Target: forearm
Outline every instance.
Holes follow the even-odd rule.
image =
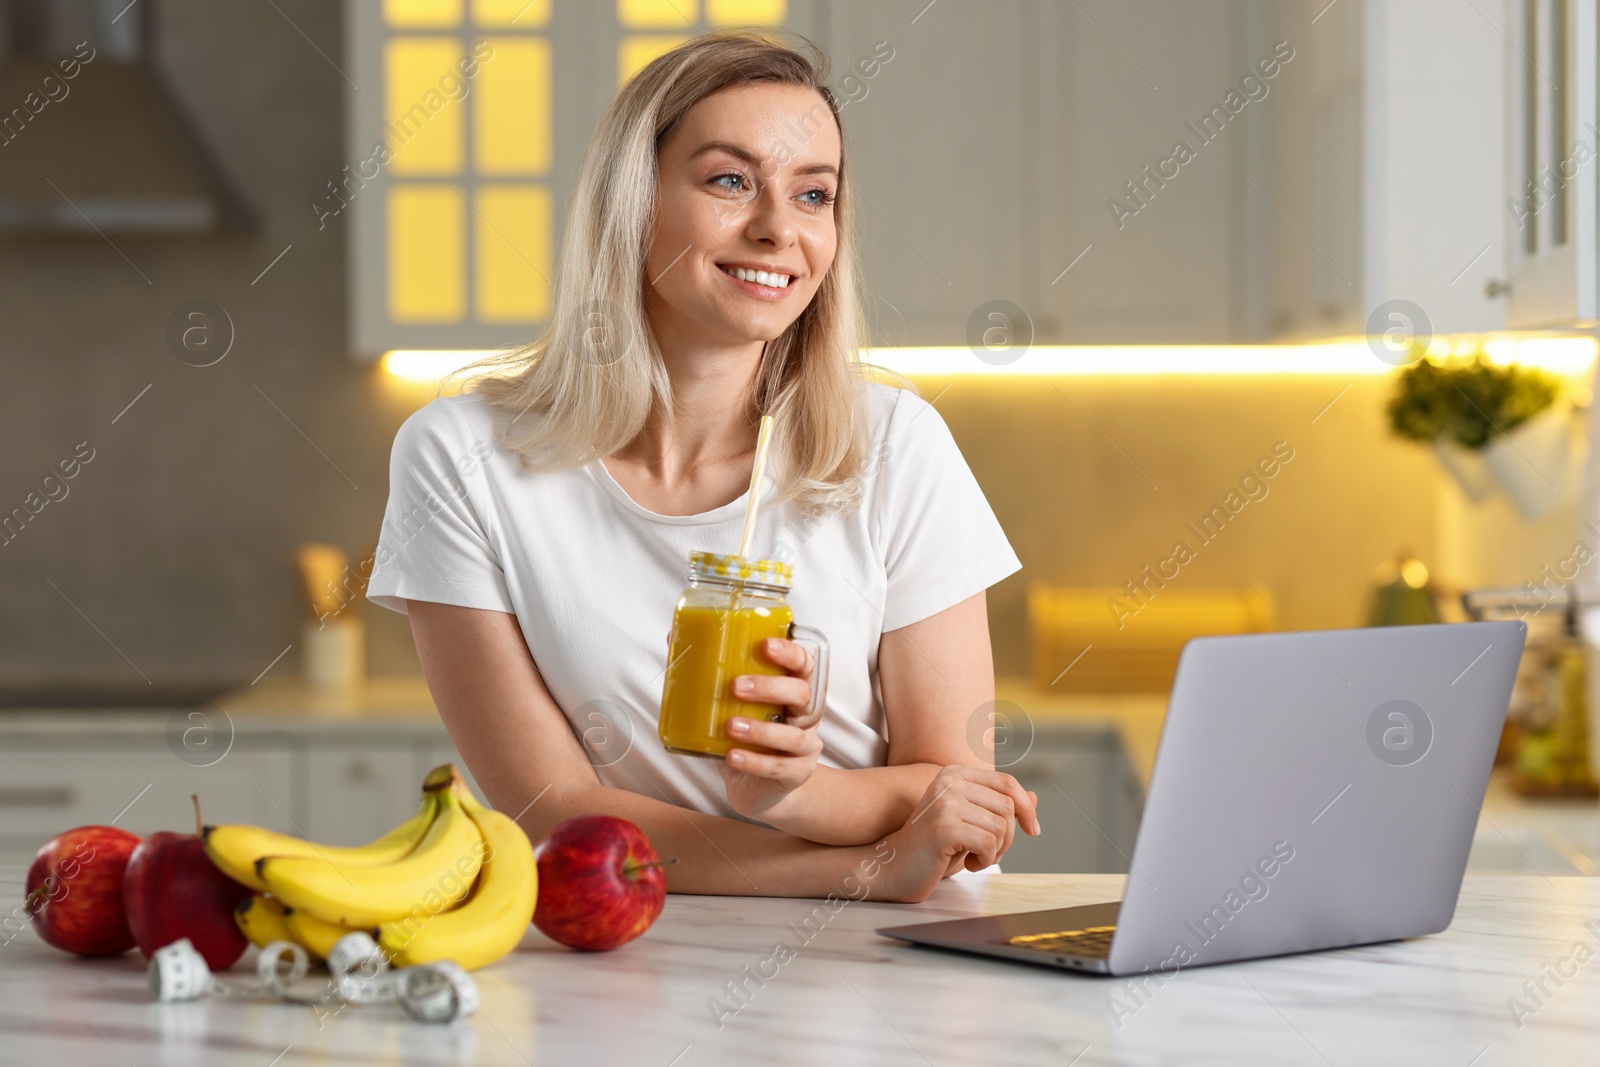
[[[518,819],[535,843],[559,823],[583,814],[605,814],[627,819],[639,827],[665,862],[668,892],[691,894],[802,897],[822,897],[840,893],[845,880],[871,858],[872,846],[840,847],[804,839],[782,831],[686,809],[651,796],[599,785],[580,784],[551,790]]]
[[[607,814],[629,820],[642,830],[664,861],[669,891],[682,893],[822,897],[835,892],[869,849],[838,849],[765,827],[681,809],[658,797],[602,786],[577,735],[545,688],[512,614],[408,599],[411,622],[425,674],[448,731],[490,804],[515,817],[533,842],[540,842],[562,821],[585,814]]]
[[[934,763],[912,763],[903,765],[845,770],[818,764],[809,779],[761,817],[773,827],[807,841],[833,846],[865,845],[877,841],[905,825],[915,815],[915,806],[941,768]]]

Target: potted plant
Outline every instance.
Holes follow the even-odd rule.
[[[1388,407],[1392,428],[1397,435],[1427,443],[1470,500],[1480,502],[1493,492],[1497,484],[1506,491],[1524,518],[1535,519],[1575,497],[1581,482],[1583,454],[1573,438],[1572,405],[1563,397],[1560,380],[1540,369],[1491,363],[1480,349],[1442,362],[1421,357],[1401,373],[1396,393]]]

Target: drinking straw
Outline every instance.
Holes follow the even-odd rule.
[[[752,546],[759,500],[759,494],[774,418],[770,415],[761,416],[749,494],[738,555],[747,559]]]

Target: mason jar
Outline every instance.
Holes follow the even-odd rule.
[[[701,551],[690,554],[686,586],[674,608],[658,731],[665,749],[678,754],[722,758],[733,746],[764,753],[772,750],[745,741],[737,745],[726,733],[726,723],[735,716],[778,722],[785,716],[782,706],[743,700],[733,695],[732,682],[740,675],[784,675],[788,671],[761,656],[760,643],[771,636],[792,640],[810,650],[814,660],[810,702],[802,715],[786,720],[805,726],[819,719],[826,699],[829,645],[821,631],[795,623],[787,597],[793,575],[789,562],[750,559]]]

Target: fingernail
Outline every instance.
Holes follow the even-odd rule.
[[[734,687],[737,692],[746,693],[750,692],[753,688],[753,680],[746,676],[741,676],[735,680]]]
[[[745,753],[741,750],[736,749],[730,751],[727,758],[729,763],[735,765],[741,765],[745,763],[746,759]]]
[[[727,725],[728,731],[735,734],[744,734],[748,732],[750,728],[750,724],[748,720],[740,718],[730,719]]]

